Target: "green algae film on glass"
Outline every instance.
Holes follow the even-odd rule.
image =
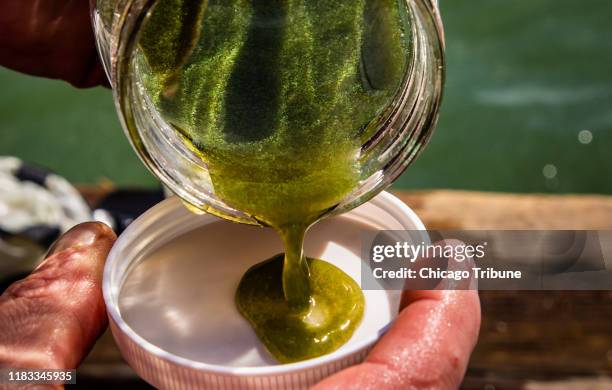
[[[360,287],[341,270],[322,260],[307,258],[308,264],[313,276],[311,280],[311,305],[299,311],[295,310],[288,305],[279,282],[283,269],[283,255],[281,254],[248,270],[241,282],[236,294],[236,304],[242,315],[250,322],[258,336],[276,358],[283,363],[289,363],[317,357],[332,352],[348,341],[362,318],[364,307],[364,299]]]
[[[356,186],[360,178],[359,155],[361,136],[391,102],[401,81],[407,58],[398,2],[389,0],[216,1],[165,0],[157,3],[144,27],[140,41],[143,54],[143,68],[150,67],[143,80],[146,90],[165,120],[182,133],[208,166],[216,194],[228,204],[271,226],[280,226],[292,223],[309,224],[342,199]]]
[[[362,143],[376,131],[400,87],[407,67],[409,31],[403,24],[406,5],[397,0],[207,0],[164,0],[156,3],[143,25],[139,41],[140,53],[134,58],[142,72],[142,84],[156,109],[187,145],[207,165],[215,194],[227,204],[276,229],[284,240],[286,253],[278,283],[288,304],[287,323],[309,308],[316,290],[321,300],[338,299],[338,307],[356,303],[354,296],[338,296],[336,289],[353,281],[340,271],[336,272],[336,285],[328,282],[317,287],[313,281],[323,279],[318,273],[325,266],[313,267],[302,254],[302,244],[307,228],[357,187],[361,178],[360,151]],[[278,360],[286,359],[277,354],[281,339],[257,332]],[[305,338],[294,355],[312,356],[315,338]],[[238,303],[247,318],[254,313],[245,306],[264,308],[258,303],[239,294]],[[347,341],[354,328],[336,330],[334,339]],[[263,311],[272,319],[280,315],[273,310]],[[329,321],[338,317],[329,304]],[[259,316],[253,327],[264,322]],[[261,304],[266,298],[258,293]]]

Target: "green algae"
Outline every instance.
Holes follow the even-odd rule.
[[[230,206],[277,230],[285,242],[285,254],[279,274],[278,258],[248,272],[236,293],[238,306],[272,354],[283,362],[309,358],[333,351],[350,337],[363,312],[363,298],[360,294],[339,295],[337,290],[354,283],[349,276],[319,260],[307,260],[302,254],[302,245],[307,229],[357,187],[362,177],[360,151],[363,142],[378,128],[384,113],[397,93],[407,67],[408,33],[402,22],[405,4],[397,0],[207,0],[170,0],[157,2],[143,26],[139,42],[141,53],[137,57],[144,87],[161,116],[179,133],[186,144],[206,163],[216,195]],[[315,330],[305,321],[295,320],[313,308],[313,296],[326,305],[324,326]],[[262,279],[276,284],[258,293],[243,282]],[[349,327],[341,328],[349,307],[360,306]],[[334,334],[327,343],[318,343],[323,334]],[[327,279],[320,273],[330,271],[336,279]],[[297,338],[303,341],[287,344],[284,340]],[[278,291],[283,292],[284,304],[278,300]],[[267,326],[271,320],[278,326]]]
[[[308,265],[312,273],[310,298],[312,303],[302,310],[295,310],[285,300],[282,287],[278,282],[283,271],[284,255],[280,254],[248,270],[241,281],[236,296],[236,304],[242,314],[253,326],[258,336],[276,358],[283,363],[287,363],[309,359],[331,352],[348,341],[361,319],[365,305],[363,295],[359,286],[341,270],[327,262],[316,259],[307,258]]]

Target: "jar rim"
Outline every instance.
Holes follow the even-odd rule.
[[[167,186],[189,204],[223,218],[244,223],[260,225],[261,223],[253,217],[231,207],[216,197],[214,193],[202,191],[195,195],[183,188],[189,186],[194,191],[194,186],[170,174],[159,160],[143,143],[142,135],[135,124],[132,104],[128,101],[130,82],[123,75],[130,65],[132,55],[135,50],[137,32],[144,21],[147,13],[158,0],[123,0],[128,3],[126,12],[113,29],[115,37],[112,48],[111,73],[116,106],[121,122],[130,142],[140,158],[150,171]],[[415,122],[414,126],[419,126],[417,134],[418,142],[411,145],[406,150],[407,139],[397,146],[398,153],[403,152],[401,161],[396,156],[390,157],[384,167],[389,170],[384,173],[384,177],[376,177],[372,173],[365,181],[369,182],[347,195],[346,199],[329,210],[326,216],[345,212],[365,202],[389,186],[417,156],[428,142],[436,124],[442,95],[442,86],[444,82],[444,33],[437,6],[437,0],[404,0],[409,8],[414,7],[427,31],[417,30],[417,35],[427,35],[426,40],[431,48],[424,47],[432,52],[427,60],[432,61],[426,71],[433,73],[433,90],[427,101],[433,104],[421,109],[421,123]],[[179,153],[184,160],[194,159],[194,155],[185,150]],[[170,141],[166,140],[168,150],[178,147]],[[407,126],[407,118],[398,118],[406,123],[397,122],[397,126]],[[169,164],[171,159],[166,159]]]

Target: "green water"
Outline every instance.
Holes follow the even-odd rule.
[[[396,95],[407,65],[407,38],[402,23],[406,18],[398,0],[352,0],[204,1],[170,0],[156,5],[144,25],[140,40],[141,55],[137,59],[146,91],[164,119],[180,134],[184,142],[206,162],[215,193],[226,203],[278,231],[286,247],[281,269],[263,266],[250,270],[243,281],[270,280],[276,284],[253,296],[252,287],[241,284],[237,297],[238,306],[272,354],[282,362],[300,360],[331,352],[349,339],[363,312],[363,298],[351,279],[341,271],[320,260],[307,261],[302,252],[302,245],[307,229],[357,187],[361,178],[360,147],[378,127],[384,110]],[[314,310],[324,318],[313,325],[306,314]],[[286,344],[288,331],[303,342]],[[337,294],[348,285],[354,294]],[[282,290],[282,303],[277,295],[267,296]],[[336,275],[330,280],[322,272]],[[327,335],[326,342],[316,341]],[[348,307],[360,308],[349,312]]]
[[[612,116],[610,108],[612,104],[612,43],[611,2],[607,0],[588,0],[588,6],[576,0],[535,0],[531,1],[471,0],[467,1],[439,1],[446,32],[447,75],[440,121],[433,138],[422,155],[394,185],[394,190],[442,188],[529,193],[587,193],[612,194],[612,180],[601,180],[612,176]],[[95,184],[104,179],[111,180],[117,187],[154,186],[159,184],[138,159],[125,138],[118,120],[110,91],[102,87],[84,90],[74,88],[62,81],[33,77],[0,67],[0,154],[18,156],[26,161],[44,166],[78,184]],[[554,164],[560,173],[553,179],[544,178],[542,171],[545,164]],[[585,129],[593,132],[593,142],[584,146],[578,140],[578,133]]]
[[[302,310],[295,310],[286,301],[282,286],[278,283],[283,271],[284,256],[281,254],[248,270],[240,283],[236,296],[237,308],[253,324],[257,334],[270,351],[280,362],[287,363],[313,358],[330,352],[347,342],[361,320],[365,304],[362,292],[359,286],[341,270],[327,262],[316,259],[308,258],[307,263],[311,273],[310,286],[311,304]]]

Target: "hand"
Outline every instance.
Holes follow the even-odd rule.
[[[89,0],[18,0],[18,1],[0,1],[0,65],[22,72],[38,76],[63,79],[78,87],[88,87],[108,83],[96,50],[94,37],[90,20]]]
[[[375,347],[363,363],[344,370],[332,376],[315,386],[314,390],[333,389],[383,390],[388,389],[457,389],[461,384],[471,352],[475,344],[480,326],[480,304],[476,291],[412,291],[404,293],[401,312],[394,325]]]
[[[106,326],[106,315],[101,289],[103,264],[116,236],[105,224],[85,223],[74,228],[63,236],[52,248],[48,256],[29,277],[12,285],[0,298],[0,367],[16,367],[73,369],[82,361]],[[314,389],[455,389],[460,384],[477,337],[480,323],[480,305],[476,291],[432,291],[405,291],[402,301],[402,310],[392,328],[380,341],[363,363],[349,368],[324,380]]]
[[[106,326],[107,319],[101,289],[103,266],[108,253],[116,237],[110,228],[100,223],[85,223],[74,228],[68,232],[52,247],[48,256],[28,277],[11,285],[0,298],[0,367],[16,367],[50,369],[73,369],[82,361]]]
[[[332,376],[315,386],[314,390],[342,389],[376,390],[399,389],[458,389],[462,381],[471,353],[476,343],[479,331],[481,317],[479,297],[475,288],[475,280],[467,280],[459,282],[444,280],[437,285],[438,290],[405,291],[402,297],[400,313],[391,329],[377,344],[363,363],[344,370]],[[473,262],[471,258],[461,262],[448,258],[448,269],[457,271],[471,269]],[[438,266],[440,259],[421,259],[413,265],[418,268]],[[447,245],[457,246],[464,244],[456,240],[447,240],[436,243],[442,246]]]

